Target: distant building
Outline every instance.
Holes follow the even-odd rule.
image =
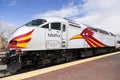
[[[1,51],[5,50],[5,46],[6,46],[7,39],[0,36],[0,51]]]
[[[1,49],[3,44],[2,41],[2,37],[0,35],[0,47]]]

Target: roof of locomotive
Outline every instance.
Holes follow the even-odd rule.
[[[63,22],[67,23],[68,21],[61,17],[44,17],[41,19],[46,19],[48,23],[49,22]]]
[[[81,27],[88,27],[95,31],[98,31],[98,29],[101,33],[108,34],[110,33],[111,35],[115,35],[113,34],[112,33],[98,28],[92,27],[88,25],[84,24],[80,24],[79,22],[79,24],[76,22],[72,20],[66,18],[60,17],[55,17],[57,16],[53,17],[45,17],[41,19],[46,19],[48,23],[49,22],[61,22],[68,23],[68,24],[73,26],[76,27],[80,28]]]
[[[89,26],[90,25],[82,24],[85,25],[94,31],[96,32],[100,31],[99,32],[107,35],[112,34],[110,35],[114,36],[116,35],[112,33],[105,30],[104,30],[97,28]]]
[[[61,22],[66,23],[75,27],[80,27],[80,26],[77,22],[66,18],[60,17],[45,17],[41,19],[46,19],[48,23],[49,22]]]

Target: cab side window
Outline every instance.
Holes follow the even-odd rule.
[[[45,28],[49,29],[49,24],[47,24],[43,26],[40,28]]]
[[[56,23],[51,23],[51,29],[60,30],[61,30],[61,23],[55,22]]]
[[[120,44],[120,41],[117,41],[118,44]]]
[[[67,31],[66,30],[66,27],[64,23],[63,25],[63,32]]]

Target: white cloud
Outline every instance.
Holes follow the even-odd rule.
[[[80,10],[79,10],[81,6],[80,5],[74,6],[73,0],[72,2],[70,2],[67,6],[63,6],[61,9],[57,10],[50,10],[44,13],[41,13],[34,16],[34,18],[39,18],[47,16],[54,16],[67,17],[72,17],[72,16],[80,14]]]
[[[15,0],[11,0],[11,3],[10,1],[9,6],[14,6],[15,5],[17,1]]]
[[[108,0],[110,1],[106,0],[83,0],[84,2],[84,4],[74,4],[74,0],[70,0],[72,1],[67,5],[58,10],[50,10],[44,13],[42,13],[35,15],[35,18],[38,18],[46,16],[58,16],[72,18],[78,22],[80,23],[84,23],[95,27],[100,28],[105,30],[110,31],[114,33],[120,33],[120,28],[119,30],[120,24],[120,4],[119,6],[120,2],[119,0]]]
[[[79,18],[76,19],[76,21],[89,24],[99,28],[106,29],[104,30],[110,31],[114,33],[120,33],[119,26],[120,28],[119,20],[120,22],[120,1],[118,0],[108,0],[110,1],[104,0],[89,0],[84,4],[82,9],[86,12],[87,12],[87,15],[83,17]]]
[[[3,4],[4,4],[9,7],[15,6],[17,2],[17,0],[2,0]]]

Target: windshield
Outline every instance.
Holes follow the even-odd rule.
[[[44,19],[35,19],[37,20],[33,20],[26,24],[25,25],[29,27],[34,26],[38,26],[46,22],[48,22]]]

